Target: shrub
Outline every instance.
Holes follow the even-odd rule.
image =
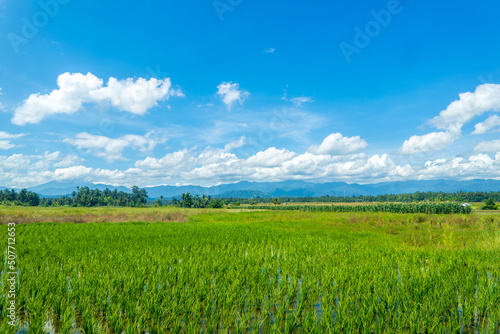
[[[485,202],[485,206],[482,207],[483,210],[496,210],[497,208],[495,203],[492,198],[490,198]]]

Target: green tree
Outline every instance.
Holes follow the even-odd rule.
[[[193,201],[193,197],[188,191],[187,193],[183,193],[181,196],[181,201],[179,204],[179,206],[183,207],[190,208],[192,207],[194,203]]]
[[[219,199],[212,199],[210,202],[209,207],[214,208],[222,208],[223,206],[223,201]]]
[[[277,205],[281,204],[281,199],[279,198],[274,198],[272,201],[273,204]]]
[[[28,199],[29,205],[34,206],[38,206],[40,202],[40,198],[39,198],[38,194],[37,194],[33,192],[28,192]]]
[[[491,197],[487,199],[485,203],[485,206],[482,207],[483,210],[496,210],[497,208],[495,203],[493,199]]]

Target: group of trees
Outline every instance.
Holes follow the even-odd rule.
[[[52,206],[75,206],[84,207],[107,206],[129,206],[134,207],[145,206],[147,203],[147,193],[145,189],[134,186],[131,193],[127,193],[122,191],[112,190],[106,189],[102,191],[97,189],[89,189],[89,187],[79,187],[69,196],[65,196],[54,198],[42,198],[41,200],[37,194],[23,189],[18,193],[14,190],[8,190],[0,191],[0,203],[9,205]]]
[[[201,197],[198,195],[192,195],[188,192],[181,195],[180,200],[175,198],[172,200],[171,204],[179,207],[190,208],[221,208],[225,205],[229,204],[229,201],[227,199],[224,201],[220,199],[216,198],[212,198],[211,196],[202,195]]]
[[[87,187],[77,187],[77,190],[72,193],[71,197],[67,196],[61,198],[63,203],[65,202],[71,206],[83,206],[87,207],[100,206],[125,206],[136,207],[145,206],[147,202],[147,191],[136,186],[133,185],[131,194],[115,189],[112,191],[107,188],[103,191],[96,189],[90,189]]]
[[[2,191],[0,189],[0,204],[24,205],[25,206],[38,206],[40,202],[40,198],[36,193],[23,189],[18,192],[17,193],[14,189],[10,190],[6,189]]]

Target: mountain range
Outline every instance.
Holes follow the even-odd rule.
[[[328,195],[333,196],[339,196],[396,194],[432,191],[436,192],[479,191],[500,191],[500,181],[479,179],[463,181],[445,180],[439,180],[405,181],[362,184],[339,182],[315,183],[302,181],[264,182],[251,182],[245,181],[208,187],[191,185],[181,186],[162,186],[146,187],[149,197],[153,199],[162,196],[166,199],[179,196],[183,193],[189,192],[194,195],[210,195],[214,197],[238,197],[242,198],[263,197],[299,197]],[[117,189],[118,191],[131,192],[129,188],[122,186],[114,186],[73,181],[52,181],[47,183],[32,187],[26,189],[36,193],[43,197],[57,197],[70,194],[75,191],[77,186],[103,190],[107,188],[112,190]]]

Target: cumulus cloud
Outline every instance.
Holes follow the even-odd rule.
[[[202,165],[213,164],[228,163],[239,159],[234,154],[222,149],[208,147],[204,150],[197,156],[195,160],[196,164]]]
[[[231,150],[241,147],[247,144],[247,140],[244,135],[237,140],[231,142],[225,145],[223,149],[221,148],[216,148],[209,146],[204,149],[199,154],[194,160],[196,164],[204,165],[209,164],[226,163],[232,161],[239,160],[233,153],[230,153]]]
[[[459,94],[459,99],[449,104],[447,108],[439,113],[439,115],[430,120],[428,123],[437,128],[446,131],[437,132],[433,132],[420,136],[414,135],[404,142],[397,153],[404,154],[425,153],[425,152],[441,150],[450,145],[461,136],[461,131],[462,127],[473,119],[489,111],[500,111],[500,85],[494,84],[483,84],[478,86],[474,92],[468,92]],[[495,115],[484,122],[476,124],[473,134],[482,134],[498,124],[498,120]]]
[[[419,166],[414,168],[414,179],[435,179],[444,178],[467,179],[474,179],[478,178],[491,179],[500,178],[500,156],[498,153],[493,160],[489,155],[480,153],[482,154],[473,155],[468,158],[458,157],[447,159],[438,159],[434,161],[427,161],[424,166]]]
[[[432,151],[436,151],[441,150],[450,145],[459,137],[459,134],[447,131],[448,132],[434,132],[430,133],[420,136],[415,135],[406,140],[405,141],[397,153],[404,154],[409,154],[422,153]]]
[[[496,115],[493,115],[489,117],[483,122],[477,123],[475,126],[475,130],[470,134],[477,135],[484,134],[488,132],[490,130],[500,125],[500,117]]]
[[[77,149],[84,150],[98,157],[103,157],[107,162],[112,162],[116,160],[125,160],[122,154],[127,147],[137,150],[144,153],[152,151],[158,143],[164,143],[166,139],[158,139],[154,138],[154,132],[150,132],[143,136],[137,135],[126,135],[115,139],[104,136],[94,135],[87,133],[81,133],[77,134],[75,139],[65,139],[64,141],[76,147]]]
[[[276,149],[275,147],[271,147],[264,151],[261,151],[250,157],[244,163],[249,166],[270,167],[274,167],[278,166],[287,161],[288,161],[297,156],[296,152],[292,152],[285,149]]]
[[[70,73],[66,72],[58,76],[57,81],[58,88],[47,94],[31,94],[15,112],[11,122],[17,125],[25,125],[29,123],[39,123],[45,118],[57,114],[72,114],[80,110],[84,104],[99,103],[108,103],[117,109],[135,114],[143,115],[148,110],[157,105],[159,101],[165,100],[172,96],[183,96],[181,91],[172,89],[170,79],[159,80],[154,78],[148,80],[141,78],[134,80],[130,78],[123,80],[118,80],[112,77],[107,81],[107,86],[103,86],[103,80],[89,72],[85,75],[80,73]]]
[[[365,149],[367,146],[367,142],[358,136],[349,137],[345,137],[340,133],[334,133],[326,137],[320,145],[312,145],[308,150],[308,152],[319,155],[323,154],[340,155],[353,153]]]
[[[459,94],[459,99],[453,102],[437,116],[430,121],[430,124],[438,128],[455,132],[459,131],[463,125],[469,122],[474,118],[481,115],[486,112],[491,111],[500,111],[500,84],[482,84],[476,88],[475,92],[468,92]]]
[[[38,123],[44,118],[54,114],[70,114],[74,113],[80,109],[84,103],[91,101],[90,92],[101,87],[103,83],[102,80],[90,73],[86,75],[79,73],[72,74],[68,73],[60,74],[57,80],[58,89],[54,90],[49,94],[42,95],[39,93],[30,95],[26,101],[21,106],[17,108],[11,122],[17,125],[24,125],[28,123]]]
[[[131,170],[140,174],[145,173],[149,176],[161,176],[165,177],[179,174],[183,171],[189,170],[193,168],[195,161],[195,157],[192,152],[186,149],[175,152],[169,153],[159,159],[151,157],[148,157],[143,160],[140,160],[135,163],[135,169]]]
[[[234,105],[234,104],[239,103],[241,106],[245,100],[250,95],[249,92],[241,89],[238,83],[227,82],[223,82],[217,86],[218,90],[217,95],[223,102],[227,107],[230,111]]]
[[[107,86],[91,92],[91,96],[97,101],[110,101],[111,105],[120,110],[140,115],[144,114],[150,109],[158,104],[158,102],[166,99],[171,96],[177,96],[184,97],[183,93],[179,90],[172,90],[170,79],[159,80],[154,78],[147,80],[143,78],[139,78],[135,81],[131,78],[123,80],[118,80],[111,77],[108,81]]]

